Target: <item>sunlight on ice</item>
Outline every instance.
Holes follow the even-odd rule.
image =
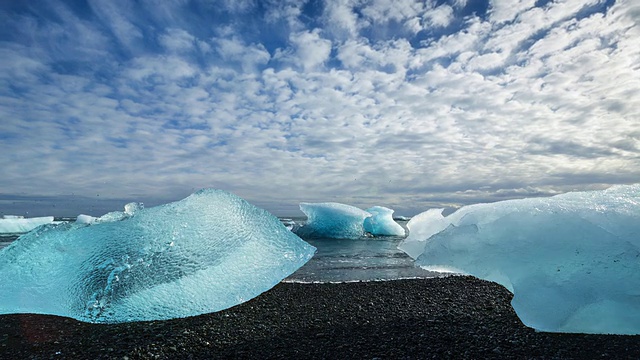
[[[406,225],[409,231],[409,236],[397,247],[406,253],[411,257],[415,259],[423,252],[428,238],[437,233],[443,230],[449,225],[450,221],[442,216],[443,209],[440,208],[436,209],[430,209],[411,218]]]
[[[498,282],[514,293],[512,305],[523,323],[538,330],[560,332],[640,334],[640,241],[640,184],[625,186],[615,186],[603,191],[579,192],[569,193],[547,198],[533,198],[467,206],[446,217],[442,217],[440,209],[432,209],[413,218],[409,224],[411,235],[398,247],[416,259],[417,264],[423,267],[457,269],[480,278]]]
[[[211,189],[199,191],[180,201],[146,209],[139,204],[128,204],[124,212],[113,212],[98,218],[84,216],[74,223],[47,225],[22,236],[0,252],[0,313],[37,313],[67,316],[83,321],[109,323],[143,320],[156,320],[190,316],[222,310],[252,298],[269,289],[303,265],[313,256],[315,249],[288,230],[276,217],[230,193]]]

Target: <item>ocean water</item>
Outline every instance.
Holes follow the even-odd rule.
[[[359,239],[339,239],[323,238],[303,239],[317,248],[317,252],[311,260],[283,281],[288,282],[310,283],[315,282],[341,282],[389,280],[411,278],[428,278],[441,275],[440,273],[424,270],[414,265],[414,261],[403,252],[397,249],[398,244],[402,241],[403,237],[389,236],[363,237]],[[281,221],[288,226],[303,226],[305,218],[282,218]],[[17,235],[0,236],[0,249],[4,248],[17,239]],[[406,229],[406,221],[396,221]],[[65,218],[55,220],[73,221],[74,219]]]
[[[307,238],[303,239],[317,248],[317,252],[311,260],[284,281],[289,282],[341,282],[389,280],[411,278],[426,278],[443,275],[440,273],[428,271],[414,265],[414,261],[397,247],[404,237],[390,236],[384,236],[374,237],[364,236],[358,239]],[[298,226],[302,226],[305,219],[293,219]],[[406,231],[406,221],[397,221]],[[287,224],[288,219],[280,219]]]
[[[1,249],[7,246],[19,236],[15,235],[11,235],[9,236],[0,236],[0,249]]]

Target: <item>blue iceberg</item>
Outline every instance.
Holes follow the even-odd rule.
[[[199,191],[180,201],[146,209],[135,203],[126,205],[125,212],[113,212],[99,218],[85,217],[81,222],[46,225],[24,235],[0,252],[0,313],[38,313],[65,316],[88,322],[113,323],[143,320],[157,320],[191,316],[225,309],[248,300],[269,289],[303,265],[314,255],[316,249],[288,230],[276,217],[227,192],[207,189]]]
[[[502,284],[514,294],[512,305],[524,324],[542,331],[591,333],[640,334],[640,185],[614,186],[602,191],[568,193],[548,198],[533,198],[467,206],[446,217],[439,216],[438,210],[413,219],[423,219],[425,224],[414,223],[410,229],[418,228],[424,238],[420,242],[410,235],[400,247],[416,258],[417,264],[432,270],[448,270],[466,273]]]
[[[363,223],[366,218],[371,216],[371,214],[356,207],[344,204],[331,202],[325,203],[300,203],[300,209],[304,212],[307,217],[307,222],[301,227],[296,230],[297,234],[303,237],[313,238],[357,239],[364,235],[365,232]]]
[[[380,206],[375,206],[365,210],[373,216],[365,218],[363,225],[365,231],[373,235],[394,236],[404,236],[405,232],[404,228],[394,221],[393,216],[394,210]]]

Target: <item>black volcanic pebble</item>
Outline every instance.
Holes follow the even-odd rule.
[[[266,359],[345,359],[432,359],[454,358],[485,359],[490,358],[553,359],[640,358],[640,336],[624,336],[544,333],[528,328],[521,323],[510,305],[511,294],[500,285],[470,277],[455,276],[443,278],[332,284],[304,284],[282,283],[251,301],[220,312],[176,320],[103,325],[83,323],[63,317],[26,314],[0,316],[0,359],[205,359],[228,358]]]

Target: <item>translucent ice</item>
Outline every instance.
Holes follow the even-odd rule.
[[[313,256],[316,249],[285,228],[277,218],[232,194],[215,190],[202,190],[181,201],[147,209],[131,204],[125,212],[114,212],[92,221],[47,225],[21,237],[0,252],[0,313],[42,313],[72,317],[81,321],[108,323],[183,317],[221,310],[248,300],[267,290],[300,267]]]
[[[25,233],[30,231],[41,225],[46,224],[51,224],[54,220],[53,216],[40,217],[28,218],[24,218],[17,216],[6,215],[0,219],[0,234],[16,234]]]
[[[380,206],[375,206],[365,210],[373,216],[371,216],[364,219],[364,230],[374,235],[397,236],[404,236],[405,232],[404,228],[394,221],[393,216],[392,217],[394,210]]]
[[[97,218],[95,217],[90,216],[90,215],[81,214],[76,217],[76,223],[81,224],[91,224],[95,222],[96,222]]]
[[[423,252],[428,238],[433,235],[443,230],[449,225],[451,220],[442,216],[443,209],[430,209],[411,218],[406,225],[409,231],[409,236],[397,247],[406,253],[411,257],[415,259]]]
[[[301,237],[319,237],[332,238],[353,239],[358,238],[364,235],[364,219],[371,216],[371,214],[354,206],[331,202],[326,203],[300,203],[300,209],[307,215],[307,221],[305,225],[296,230]]]
[[[614,186],[603,191],[569,193],[548,198],[533,198],[467,206],[444,218],[447,227],[440,231],[444,223],[433,214],[423,217],[427,223],[422,236],[427,236],[422,253],[417,258],[418,264],[431,269],[450,268],[502,284],[515,294],[511,304],[525,325],[544,331],[629,334],[640,334],[640,209],[640,185]]]

